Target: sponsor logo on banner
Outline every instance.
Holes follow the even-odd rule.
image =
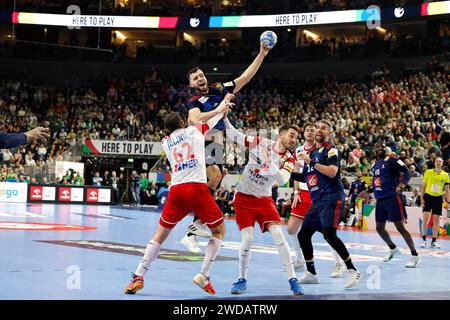
[[[42,200],[43,198],[43,187],[41,186],[31,186],[30,191],[30,199],[33,200]]]
[[[36,223],[20,222],[16,222],[0,221],[0,230],[14,230],[47,231],[78,231],[90,230],[94,230],[97,228],[90,226],[71,225],[59,224]]]
[[[124,141],[98,140],[86,139],[83,148],[83,153],[104,154],[111,154],[132,155],[136,155],[159,156],[163,153],[162,147],[160,143],[152,142]]]
[[[98,202],[99,194],[99,189],[88,188],[87,191],[87,202]]]
[[[142,256],[145,252],[146,246],[138,246],[131,244],[119,243],[97,240],[45,240],[39,241],[36,242],[41,242],[87,249],[111,252],[115,253]],[[203,255],[194,254],[186,251],[173,250],[169,249],[161,249],[158,258],[168,260],[184,262],[188,262],[203,261],[204,257]],[[234,261],[238,260],[237,258],[218,256],[215,261]]]
[[[23,202],[23,203],[27,202],[28,188],[28,183],[10,182],[0,182],[0,202],[10,202],[19,203]]]
[[[43,193],[42,200],[47,201],[55,201],[56,197],[56,187],[43,187]]]
[[[111,190],[109,189],[99,189],[99,199],[98,201],[102,203],[110,203],[111,201]]]
[[[59,198],[58,196],[59,201],[71,201],[71,188],[66,188],[63,187],[59,188]]]
[[[84,189],[82,188],[71,188],[71,199],[69,200],[76,202],[82,202],[84,198],[83,192],[84,194]]]

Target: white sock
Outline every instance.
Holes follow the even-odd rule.
[[[205,249],[205,255],[201,272],[202,273],[207,277],[209,277],[211,267],[217,256],[219,252],[222,242],[222,240],[213,236],[214,237],[211,237]]]
[[[289,234],[289,236],[291,240],[292,250],[293,248],[296,259],[302,262],[304,262],[304,258],[301,249],[300,244],[298,239],[297,234]]]
[[[248,227],[241,230],[242,239],[241,241],[239,255],[239,278],[247,279],[247,271],[251,256],[251,247],[253,242],[254,234],[254,228],[252,227]]]
[[[329,247],[332,255],[335,261],[335,263],[343,264],[343,261],[342,260],[336,251],[327,243],[327,244]]]
[[[136,275],[140,276],[144,276],[147,271],[148,271],[151,264],[157,257],[159,253],[161,245],[155,241],[151,240],[148,244],[146,248],[145,253],[138,266],[135,272]]]
[[[296,278],[296,275],[294,269],[293,263],[291,258],[290,251],[287,241],[286,241],[280,225],[273,225],[269,227],[269,231],[277,247],[280,256],[287,272],[289,279]]]

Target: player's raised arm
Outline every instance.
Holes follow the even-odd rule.
[[[234,80],[235,86],[233,93],[235,93],[239,92],[241,88],[251,80],[256,73],[260,67],[265,57],[269,51],[270,50],[265,43],[261,43],[259,53],[254,60],[244,72],[239,77]]]
[[[261,142],[261,138],[257,136],[249,136],[242,133],[235,128],[231,123],[228,118],[224,118],[224,122],[226,130],[226,134],[227,138],[233,141],[238,143],[239,145],[244,146],[247,148],[251,149],[257,146]]]

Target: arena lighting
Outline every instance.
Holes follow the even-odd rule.
[[[421,6],[421,15],[424,16],[436,15],[445,14],[449,14],[450,12],[450,1],[439,1],[441,2],[423,3]]]
[[[192,43],[194,42],[194,41],[193,37],[189,34],[185,32],[183,34],[184,40],[186,40]]]
[[[119,31],[117,30],[113,31],[117,34],[116,35],[120,40],[124,41],[128,38],[126,36]]]
[[[307,30],[304,30],[303,33],[307,36],[313,38],[315,40],[316,40],[320,37],[318,35],[314,33]]]
[[[385,29],[381,27],[376,27],[376,30],[383,33],[386,33],[386,29]]]

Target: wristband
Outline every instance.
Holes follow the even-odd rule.
[[[310,163],[309,164],[310,167],[314,168],[317,163],[316,161],[315,163],[315,161],[311,159]]]

